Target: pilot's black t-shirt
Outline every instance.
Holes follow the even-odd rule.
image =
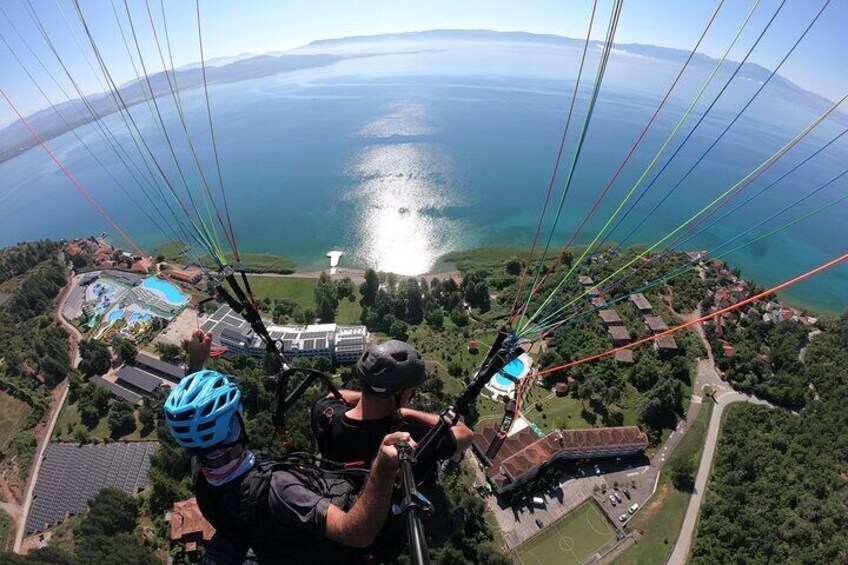
[[[348,417],[347,412],[352,408],[333,397],[326,397],[315,403],[312,413],[312,428],[317,437],[324,437],[318,442],[322,456],[330,460],[343,463],[354,463],[361,462],[365,467],[369,467],[384,437],[394,431],[407,431],[415,441],[420,441],[429,430],[429,426],[407,421],[396,422],[390,417],[370,421],[355,420]],[[440,443],[435,453],[436,460],[444,460],[453,456],[457,448],[453,434],[448,434]]]

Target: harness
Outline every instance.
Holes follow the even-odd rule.
[[[269,498],[272,478],[275,472],[285,471],[291,474],[309,489],[325,498],[346,498],[343,510],[348,510],[353,504],[367,477],[367,471],[360,469],[345,469],[333,470],[320,468],[308,456],[297,454],[282,461],[267,460],[258,463],[243,479],[236,492],[223,499],[215,492],[200,472],[195,476],[194,487],[198,504],[204,516],[216,529],[235,541],[252,548],[260,560],[272,562],[284,556],[288,559],[317,555],[330,549],[331,542],[300,529],[282,524],[272,514],[269,503]]]

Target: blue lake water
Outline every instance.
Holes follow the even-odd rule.
[[[175,305],[182,305],[188,301],[188,297],[185,295],[174,285],[157,277],[150,277],[143,280],[142,285],[145,288],[162,294],[167,301]]]
[[[240,248],[245,252],[276,253],[295,260],[303,270],[326,265],[325,252],[336,247],[345,251],[343,262],[411,274],[429,271],[446,251],[489,244],[530,245],[546,189],[574,78],[576,49],[552,46],[471,44],[458,48],[448,45],[376,57],[346,60],[330,66],[213,87],[210,92],[229,205]],[[615,54],[552,243],[564,244],[642,129],[677,67],[639,57]],[[821,110],[783,99],[778,91],[759,100],[692,175],[627,243],[653,243],[739,180],[801,130]],[[39,238],[79,236],[114,230],[85,202],[39,148],[0,165],[0,245]],[[727,257],[761,285],[777,283],[844,252],[848,218],[843,205]],[[687,249],[710,249],[776,211],[845,167],[846,147],[843,139],[795,174],[686,244]],[[118,223],[145,249],[153,249],[166,239],[68,133],[49,142],[52,148]],[[576,242],[589,243],[651,160],[709,70],[693,68]],[[727,104],[720,104],[609,240],[620,241],[694,162],[758,85],[740,80],[727,91]],[[787,291],[792,302],[837,312],[848,306],[848,268],[840,267]],[[747,189],[745,195],[775,179],[845,127],[843,123],[826,122]],[[182,98],[201,158],[213,170],[201,91],[186,91]],[[137,187],[90,125],[78,131],[112,168],[111,172],[144,204]],[[752,233],[753,238],[848,191],[844,181]],[[132,110],[146,137],[157,141],[155,125],[143,104]],[[719,86],[711,88],[669,148],[674,151]],[[585,109],[586,89],[582,89],[566,148],[572,148]],[[145,281],[177,305],[186,299],[166,281]],[[129,139],[118,115],[102,120],[126,143]],[[165,118],[179,141],[175,109],[163,102]],[[177,141],[177,152],[189,163],[185,142]],[[642,190],[665,163],[666,156],[648,176]],[[163,163],[168,163],[161,143],[153,143]]]

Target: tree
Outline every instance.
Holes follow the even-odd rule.
[[[90,339],[80,342],[79,349],[81,360],[78,368],[86,375],[104,374],[110,369],[111,363],[111,356],[105,343],[99,340]]]
[[[316,315],[324,323],[329,323],[334,321],[339,302],[337,288],[327,273],[322,272],[314,291],[314,298],[316,306]]]
[[[113,403],[109,411],[107,422],[110,430],[110,434],[112,438],[116,439],[133,432],[136,426],[133,409],[125,402],[121,401]]]
[[[693,492],[695,483],[694,470],[694,465],[690,459],[680,459],[673,464],[671,470],[671,478],[673,486],[682,492]]]
[[[153,429],[155,425],[155,413],[154,409],[149,406],[145,405],[139,409],[139,420],[142,425],[142,431],[145,435]]]
[[[75,552],[81,564],[93,564],[116,565],[120,564],[141,565],[153,565],[156,560],[151,550],[142,545],[141,540],[132,533],[138,525],[139,509],[135,500],[130,496],[115,488],[106,487],[89,502],[89,512],[82,521],[74,530]]]
[[[350,277],[344,277],[344,278],[336,282],[336,286],[337,296],[339,301],[346,299],[350,302],[355,302],[355,287]]]
[[[138,353],[138,348],[132,341],[122,338],[115,338],[112,343],[114,349],[118,357],[125,363],[133,363]]]
[[[442,329],[444,325],[444,311],[440,308],[435,309],[427,313],[426,318],[427,324],[435,329]]]
[[[377,274],[373,269],[369,268],[364,272],[364,281],[360,286],[360,292],[362,296],[361,303],[364,306],[374,306],[376,296],[380,286],[379,278]]]
[[[164,361],[177,362],[183,359],[183,352],[182,348],[176,345],[160,342],[155,345],[156,351]]]
[[[516,257],[514,256],[509,258],[505,264],[505,272],[510,275],[515,276],[520,275],[523,268],[523,263]]]
[[[466,312],[462,309],[457,308],[451,311],[450,317],[452,322],[458,327],[466,327],[469,323],[469,318]]]
[[[400,320],[395,320],[391,325],[389,330],[389,334],[394,338],[399,340],[404,341],[408,340],[408,327],[406,323]]]

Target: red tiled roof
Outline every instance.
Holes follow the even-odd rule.
[[[195,497],[188,500],[174,503],[170,522],[171,530],[170,536],[172,541],[176,541],[180,540],[186,536],[193,534],[202,533],[203,542],[211,539],[215,532],[215,530],[209,522],[205,520],[199,509]]]
[[[574,430],[559,430],[552,432],[541,439],[527,427],[506,439],[501,449],[486,471],[487,476],[500,490],[513,483],[522,482],[536,473],[548,462],[557,458],[576,459],[591,456],[610,456],[634,453],[644,450],[648,445],[647,435],[634,426],[627,427],[601,428]],[[485,453],[496,434],[498,423],[488,423],[478,428],[474,435],[474,448],[479,453]]]

